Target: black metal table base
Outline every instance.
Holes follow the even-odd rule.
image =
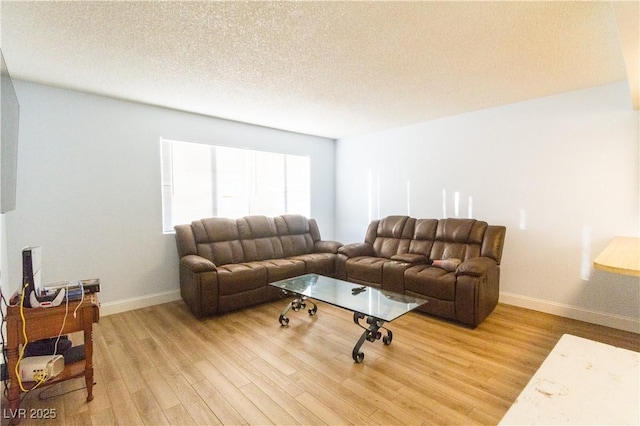
[[[359,350],[365,341],[374,342],[381,339],[385,345],[391,344],[393,337],[393,333],[384,326],[384,321],[378,318],[366,315],[359,312],[354,312],[353,318],[353,322],[365,330],[354,347],[352,353],[353,360],[357,363],[361,363],[364,358],[364,353]],[[306,308],[308,302],[311,306],[308,310],[309,315],[314,316],[317,312],[317,305],[310,300],[305,296],[283,290],[282,293],[286,295],[292,294],[294,297],[283,310],[279,317],[280,326],[288,326],[290,319],[285,315],[291,310],[297,312]],[[363,318],[368,326],[359,323]],[[386,330],[386,335],[383,336],[380,329]]]
[[[364,331],[360,338],[354,347],[352,352],[352,356],[355,362],[360,363],[364,360],[364,353],[359,350],[361,348],[365,341],[373,342],[382,338],[383,343],[387,345],[391,344],[393,337],[392,331],[383,326],[384,322],[383,320],[357,312],[354,312],[353,321],[358,325],[364,329]],[[367,327],[360,323],[360,320],[366,318]],[[386,335],[382,336],[380,329],[386,330]]]
[[[292,309],[296,312],[300,311],[302,309],[306,308],[306,303],[308,302],[313,306],[308,309],[309,315],[314,316],[317,312],[317,306],[312,301],[308,300],[306,296],[302,296],[294,293],[294,298],[285,308],[282,312],[279,317],[279,321],[282,326],[287,326],[289,322],[289,318],[285,315]],[[283,291],[284,296],[290,293],[284,290]]]

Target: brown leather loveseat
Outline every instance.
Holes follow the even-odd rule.
[[[367,230],[364,243],[345,244],[338,251],[338,278],[409,295],[426,298],[429,302],[417,309],[427,313],[458,321],[473,326],[480,324],[493,310],[497,304],[499,295],[500,263],[506,230],[505,226],[492,226],[479,220],[454,218],[440,219],[417,219],[406,216],[390,216],[383,219],[371,222]]]
[[[283,215],[272,218],[263,216],[249,216],[237,219],[217,218],[208,218],[175,227],[177,248],[180,260],[180,282],[181,296],[194,314],[199,317],[207,315],[218,314],[245,307],[275,300],[279,297],[279,290],[268,283],[308,273],[335,276],[337,251],[341,244],[334,241],[322,241],[316,221],[300,215]]]

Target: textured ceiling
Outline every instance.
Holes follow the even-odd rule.
[[[1,47],[13,78],[298,132],[336,138],[383,129],[628,79],[613,6],[608,2],[319,2],[116,2],[112,1],[18,2],[1,1]]]

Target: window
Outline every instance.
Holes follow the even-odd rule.
[[[272,216],[288,213],[297,213],[308,217],[310,213],[310,162],[308,157],[161,139],[162,178],[163,228],[164,233],[173,232],[174,225],[189,223],[194,220],[207,217],[227,217],[234,218],[250,215],[261,215]]]

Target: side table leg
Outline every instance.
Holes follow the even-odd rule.
[[[8,400],[9,409],[3,408],[3,418],[10,417],[12,426],[20,423],[21,416],[19,411],[20,405],[20,391],[15,370],[19,353],[18,348],[7,348],[8,363],[7,366],[9,379]]]
[[[87,402],[92,401],[94,397],[92,392],[93,388],[93,341],[92,318],[92,313],[90,308],[83,308],[84,334],[85,356],[85,380],[87,391]]]

